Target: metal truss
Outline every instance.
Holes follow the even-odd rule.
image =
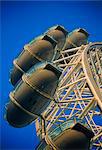
[[[62,70],[62,74],[60,78],[59,84],[53,99],[49,106],[44,112],[41,117],[40,117],[35,121],[37,134],[40,138],[41,139],[45,138],[47,143],[51,145],[53,149],[56,149],[51,139],[52,137],[53,139],[54,134],[51,135],[51,131],[56,129],[63,124],[64,126],[64,131],[68,125],[68,121],[69,123],[69,127],[70,129],[71,125],[72,122],[72,126],[77,120],[81,122],[92,130],[95,136],[93,137],[91,146],[90,148],[98,150],[102,147],[102,118],[101,114],[102,110],[102,44],[101,42],[99,43],[92,43],[71,49],[61,51],[60,54],[60,58],[56,60],[53,60],[53,64],[54,64]]]

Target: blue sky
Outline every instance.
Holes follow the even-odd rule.
[[[14,128],[8,125],[8,123],[4,120],[3,116],[5,112],[5,107],[4,109],[5,103],[9,102],[9,92],[14,88],[10,85],[9,81],[10,69],[12,69],[13,64],[12,63],[13,61],[18,55],[22,50],[23,46],[26,44],[35,37],[41,34],[47,30],[50,27],[57,24],[63,25],[68,31],[72,31],[73,29],[81,27],[86,29],[90,34],[89,42],[90,41],[102,41],[102,3],[101,1],[93,2],[88,2],[90,1],[84,2],[75,2],[77,1],[69,2],[57,2],[46,2],[48,1],[43,2],[37,1],[39,2],[33,2],[35,1],[29,2],[22,2],[18,1],[14,2],[8,2],[6,1],[1,3],[1,43],[2,41],[1,50],[0,61],[2,61],[1,64],[1,68],[2,72],[1,75],[2,77],[0,82],[2,86],[0,97],[1,97],[0,102],[1,100],[1,123],[2,125],[1,130],[2,144],[1,146],[3,150],[16,150],[14,149],[25,150],[27,149],[32,150],[37,145],[38,141],[36,135],[34,123],[26,127],[20,129]]]

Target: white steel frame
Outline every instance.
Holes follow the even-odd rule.
[[[92,43],[71,49],[61,51],[61,57],[58,59],[53,61],[53,65],[54,64],[58,67],[63,70],[60,78],[58,87],[54,96],[55,101],[52,101],[49,106],[42,114],[42,118],[39,117],[35,122],[36,126],[37,135],[42,139],[45,137],[47,143],[51,145],[53,149],[56,149],[55,145],[49,140],[48,136],[48,132],[53,126],[56,127],[67,120],[70,120],[74,118],[79,118],[85,121],[86,124],[88,125],[95,135],[92,140],[92,146],[97,150],[102,147],[102,120],[101,116],[102,106],[102,42],[98,42],[100,43]],[[101,120],[100,124],[98,124],[96,119],[94,118],[101,118]],[[69,55],[69,52],[75,52],[71,55]]]

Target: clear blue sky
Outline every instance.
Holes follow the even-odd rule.
[[[73,30],[73,29],[81,27],[86,29],[90,34],[89,42],[90,41],[102,41],[102,2],[63,2],[59,1],[61,2],[2,2],[1,5],[1,20],[2,32],[1,30],[2,37],[1,35],[2,40],[1,41],[2,43],[0,59],[2,66],[2,73],[2,77],[0,83],[1,84],[2,82],[2,89],[0,97],[1,105],[1,113],[2,133],[1,131],[2,137],[2,150],[16,150],[14,149],[27,150],[25,149],[33,150],[36,145],[38,141],[36,137],[35,127],[34,124],[32,124],[24,128],[18,129],[12,127],[8,125],[8,124],[3,118],[3,114],[4,116],[5,108],[4,110],[5,103],[7,103],[9,99],[9,92],[14,89],[13,88],[10,84],[9,82],[9,78],[10,70],[12,67],[12,63],[14,58],[16,58],[21,51],[24,45],[34,38],[35,37],[41,34],[47,30],[50,27],[57,24],[63,25],[69,31]]]

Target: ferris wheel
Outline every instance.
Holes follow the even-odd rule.
[[[76,29],[69,33],[64,27],[58,25],[51,28],[46,32],[42,35],[33,40],[28,44],[25,45],[23,50],[17,59],[14,60],[14,67],[11,73],[11,82],[15,89],[14,91],[10,93],[10,101],[7,107],[6,119],[12,126],[17,127],[23,127],[34,121],[36,126],[36,133],[40,140],[40,142],[36,149],[37,150],[94,150],[101,150],[102,146],[102,80],[102,42],[88,43],[88,37],[89,35],[86,30],[82,29],[83,28]]]

